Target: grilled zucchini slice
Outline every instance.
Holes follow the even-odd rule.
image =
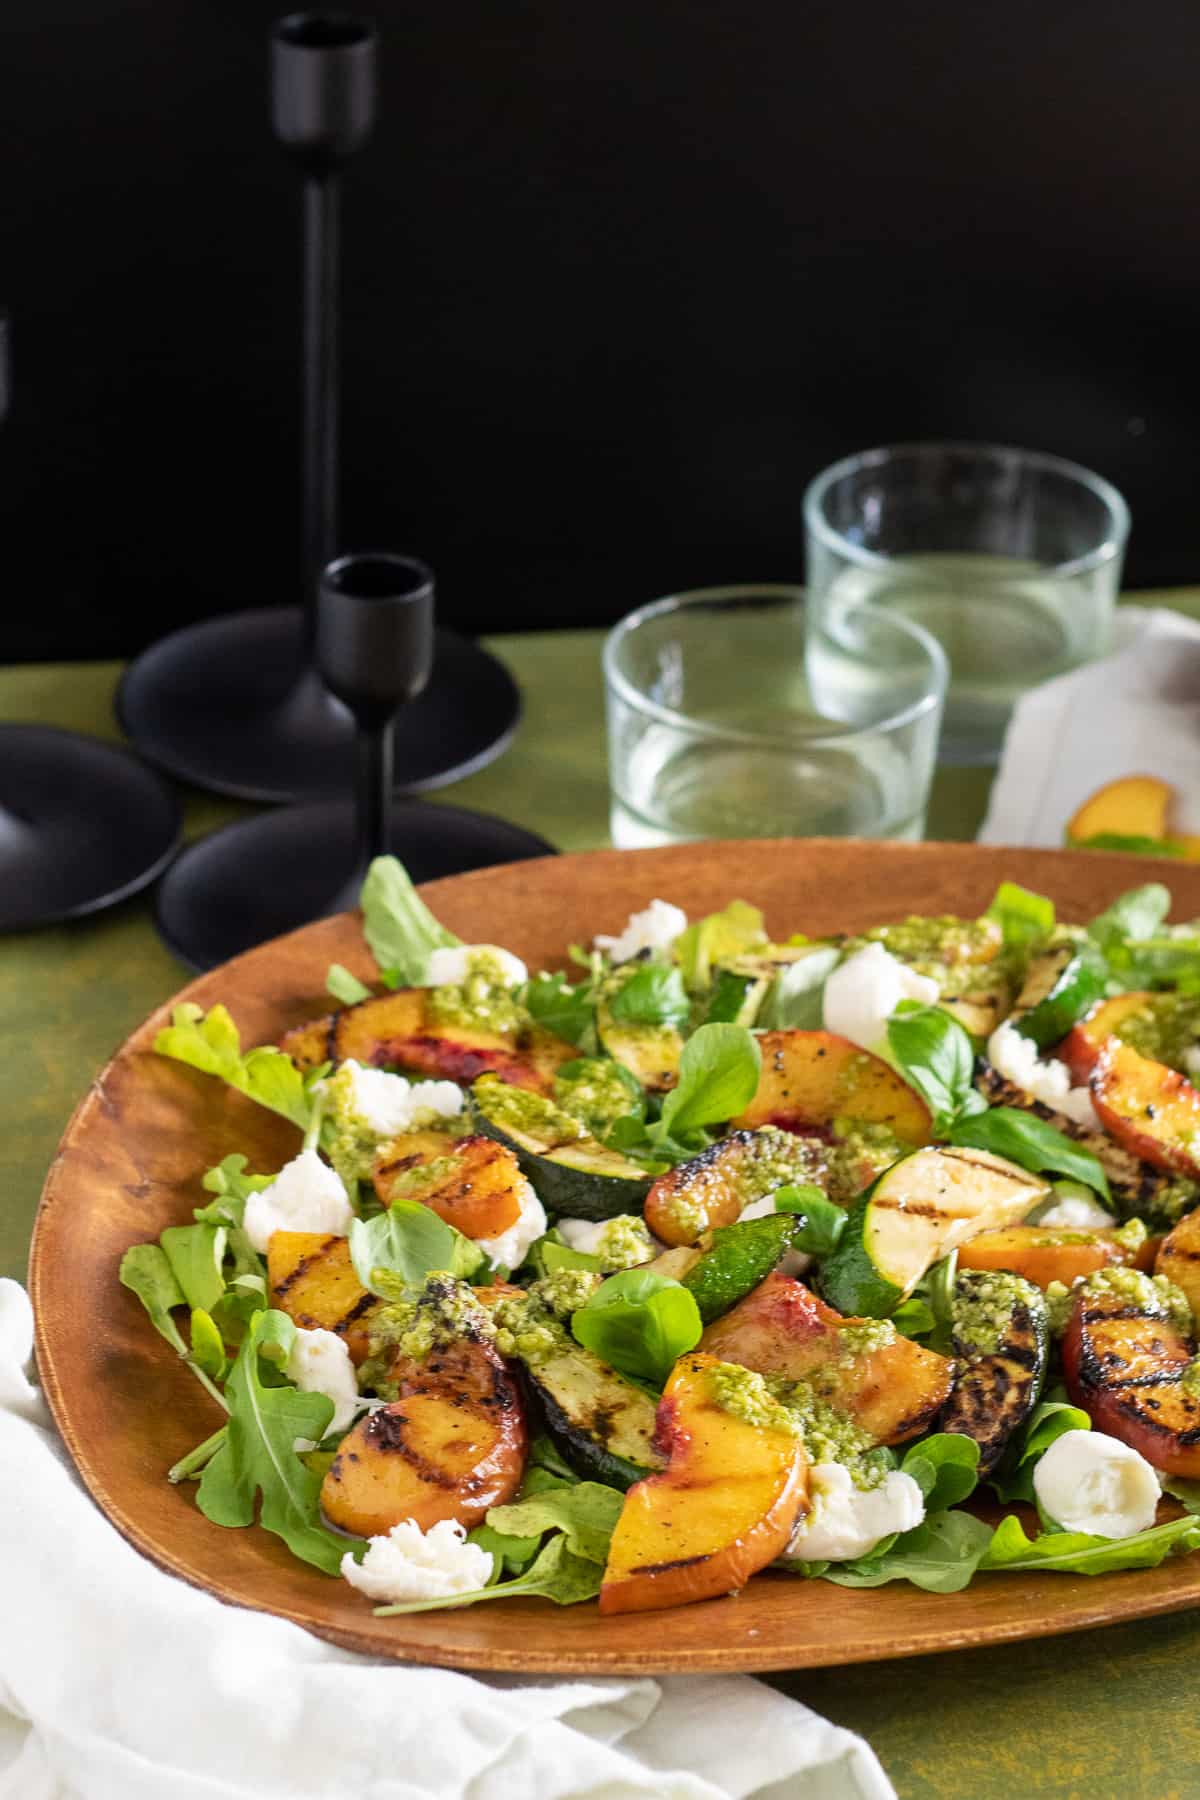
[[[960,1433],[973,1439],[980,1447],[979,1474],[986,1474],[996,1466],[1014,1432],[1026,1422],[1036,1405],[1044,1379],[1048,1349],[1047,1309],[1040,1289],[1017,1275],[997,1272],[967,1271],[958,1276],[952,1310],[952,1344],[959,1366],[955,1387],[939,1422],[940,1431]]]
[[[493,1076],[483,1076],[471,1089],[471,1111],[479,1131],[511,1150],[549,1213],[594,1221],[640,1210],[652,1180],[639,1166],[599,1142],[577,1120],[543,1096],[517,1090]]]
[[[558,1347],[525,1369],[525,1381],[540,1408],[546,1430],[565,1460],[581,1477],[624,1489],[665,1464],[654,1444],[656,1403],[648,1393],[610,1368],[564,1334]]]

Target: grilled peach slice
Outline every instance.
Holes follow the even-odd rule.
[[[819,1374],[821,1394],[879,1442],[895,1444],[916,1436],[929,1427],[951,1392],[954,1363],[900,1335],[878,1349],[847,1357],[839,1335],[844,1328],[862,1325],[865,1321],[845,1318],[796,1280],[776,1271],[702,1333],[700,1348],[711,1355],[768,1374],[809,1381]]]
[[[548,1093],[557,1067],[579,1055],[575,1047],[534,1025],[512,1035],[445,1025],[429,1015],[428,989],[402,989],[360,1003],[290,1031],[280,1040],[280,1046],[302,1069],[352,1059],[365,1065],[394,1067],[431,1078],[448,1079],[467,1084],[483,1073],[492,1073],[508,1083]]]
[[[1090,1414],[1094,1427],[1134,1447],[1156,1468],[1178,1476],[1200,1478],[1200,1401],[1185,1391],[1180,1381],[1193,1353],[1188,1340],[1166,1315],[1166,1308],[1147,1281],[1144,1296],[1094,1288],[1089,1282],[1078,1290],[1061,1350],[1069,1397]]]
[[[888,1126],[904,1143],[917,1147],[930,1141],[931,1119],[927,1106],[887,1064],[841,1036],[818,1030],[766,1031],[760,1035],[761,1071],[757,1090],[747,1109],[732,1122],[734,1128],[773,1124],[799,1132],[829,1127],[838,1116]]]
[[[1156,996],[1151,992],[1132,991],[1102,1002],[1088,1016],[1073,1027],[1056,1051],[1057,1058],[1066,1063],[1076,1084],[1086,1082],[1093,1071],[1108,1038],[1120,1035],[1123,1022],[1153,1005]]]
[[[649,1229],[663,1243],[674,1246],[695,1244],[705,1231],[735,1223],[745,1206],[787,1183],[823,1183],[828,1158],[821,1142],[777,1130],[737,1130],[655,1180],[644,1202],[644,1216]]]
[[[386,1147],[372,1174],[376,1191],[385,1206],[400,1198],[423,1203],[467,1237],[487,1240],[501,1235],[517,1222],[527,1185],[514,1153],[482,1134],[447,1141],[442,1150],[430,1160],[424,1150],[409,1151],[403,1138]],[[398,1146],[403,1150],[398,1157],[392,1154]]]
[[[738,1589],[783,1551],[807,1498],[808,1459],[801,1437],[751,1424],[716,1404],[711,1380],[718,1359],[694,1351],[675,1365],[658,1410],[656,1440],[668,1459],[666,1469],[635,1483],[628,1491],[612,1540],[598,1606],[602,1614],[650,1610],[716,1597]]]
[[[1098,836],[1113,835],[1162,839],[1167,835],[1168,819],[1175,797],[1172,786],[1158,777],[1137,775],[1111,781],[1094,792],[1078,807],[1067,827],[1068,841],[1078,844]]]
[[[481,1339],[462,1339],[398,1370],[400,1398],[372,1412],[347,1433],[323,1482],[320,1499],[327,1518],[342,1529],[365,1536],[386,1534],[399,1521],[412,1518],[423,1531],[440,1520],[453,1519],[469,1529],[482,1521],[489,1508],[510,1501],[521,1483],[527,1452],[527,1424],[517,1383],[494,1348]]]
[[[1194,1313],[1200,1318],[1200,1209],[1185,1215],[1166,1237],[1161,1241],[1154,1267],[1156,1274],[1165,1276],[1183,1291]]]
[[[307,1232],[275,1231],[269,1240],[267,1258],[271,1305],[287,1313],[303,1329],[326,1329],[344,1338],[353,1361],[360,1364],[367,1356],[370,1316],[380,1302],[360,1285],[351,1260],[347,1238]]]
[[[1021,1276],[1045,1290],[1053,1281],[1069,1286],[1108,1264],[1127,1264],[1146,1269],[1152,1266],[1155,1240],[1148,1240],[1134,1253],[1115,1240],[1112,1231],[1016,1225],[1005,1229],[981,1234],[959,1247],[958,1266],[963,1269],[1002,1270]]]
[[[1109,1133],[1132,1154],[1158,1168],[1200,1180],[1200,1093],[1185,1077],[1161,1063],[1145,1057],[1112,1036],[1106,1042],[1092,1074],[1091,1086],[1095,1110]]]

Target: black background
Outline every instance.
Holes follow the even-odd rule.
[[[1200,311],[1200,10],[1188,0],[862,0],[415,0],[374,9],[383,34],[382,122],[350,173],[346,208],[344,546],[412,549],[435,563],[445,617],[476,630],[601,622],[677,586],[800,577],[804,483],[836,455],[889,439],[951,435],[1024,443],[1074,456],[1116,481],[1134,508],[1129,585],[1200,580],[1195,339]],[[7,598],[0,616],[0,658],[125,653],[194,616],[297,597],[298,212],[294,178],[266,127],[265,33],[279,7],[231,0],[41,0],[7,10],[0,34],[4,296],[15,317],[16,394],[3,448],[0,512]]]

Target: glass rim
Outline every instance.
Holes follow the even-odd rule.
[[[842,458],[816,474],[805,489],[802,510],[806,529],[827,548],[861,567],[877,570],[892,567],[896,557],[856,545],[827,521],[821,508],[826,494],[835,481],[860,468],[880,467],[891,460],[918,452],[970,453],[978,457],[1016,457],[1032,468],[1064,475],[1092,493],[1108,511],[1110,528],[1096,548],[1061,562],[1039,565],[1039,573],[1063,578],[1084,574],[1111,562],[1122,553],[1130,531],[1131,518],[1128,503],[1113,484],[1083,465],[1054,454],[980,440],[916,440],[877,446]]]
[[[684,591],[647,603],[626,615],[607,632],[601,654],[606,687],[631,709],[660,723],[707,740],[750,745],[807,746],[820,749],[844,747],[851,742],[891,734],[942,708],[948,684],[949,662],[941,645],[925,628],[906,618],[880,610],[865,602],[851,610],[862,610],[913,640],[925,651],[930,667],[931,686],[921,696],[896,712],[870,725],[848,725],[838,733],[807,733],[801,737],[777,732],[760,732],[713,723],[657,702],[638,689],[615,661],[623,643],[644,624],[672,613],[699,610],[726,602],[752,601],[799,602],[807,612],[808,596],[804,585],[787,583],[737,584]]]

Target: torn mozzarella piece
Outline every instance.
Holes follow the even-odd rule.
[[[412,1519],[397,1523],[386,1535],[372,1536],[361,1564],[350,1553],[343,1557],[340,1568],[344,1578],[376,1603],[385,1604],[414,1600],[441,1599],[483,1588],[492,1574],[492,1554],[468,1542],[463,1526],[454,1520],[440,1520],[423,1533]]]
[[[523,961],[514,954],[500,947],[480,944],[438,948],[431,952],[423,985],[462,987],[472,975],[483,973],[493,978],[496,984],[514,988],[523,986],[528,979],[528,970]]]
[[[1022,1035],[1010,1021],[1005,1021],[992,1033],[987,1046],[987,1060],[998,1074],[1047,1106],[1089,1130],[1101,1129],[1088,1088],[1072,1086],[1070,1072],[1065,1064],[1054,1059],[1041,1060],[1032,1040]]]
[[[282,1169],[270,1186],[247,1197],[243,1224],[254,1250],[265,1254],[273,1232],[280,1230],[346,1235],[353,1214],[343,1181],[313,1149],[305,1150]]]
[[[621,933],[616,936],[597,934],[593,940],[594,947],[608,954],[612,964],[623,964],[647,950],[653,955],[666,952],[688,925],[687,915],[678,906],[654,898],[644,910],[631,914]]]
[[[333,1091],[351,1120],[382,1138],[387,1138],[443,1120],[456,1120],[462,1112],[464,1102],[462,1090],[452,1081],[409,1081],[405,1077],[363,1065],[351,1059],[341,1065],[335,1080],[346,1085],[343,1099],[337,1087]]]
[[[865,1490],[855,1487],[849,1471],[840,1464],[828,1463],[815,1465],[810,1472],[810,1507],[793,1533],[785,1554],[807,1561],[849,1561],[865,1555],[885,1537],[913,1529],[924,1520],[925,1510],[921,1489],[912,1477],[893,1469],[879,1486]]]
[[[933,1005],[940,996],[937,982],[917,973],[891,955],[882,944],[872,942],[834,969],[826,981],[823,996],[823,1027],[876,1054],[887,1053],[887,1023],[903,999]]]
[[[1091,1197],[1070,1194],[1058,1199],[1048,1211],[1038,1214],[1036,1225],[1081,1230],[1104,1229],[1115,1225],[1115,1218]]]
[[[539,1199],[528,1179],[520,1177],[520,1210],[518,1218],[505,1232],[494,1238],[475,1240],[493,1264],[512,1270],[522,1263],[531,1245],[548,1230],[548,1219]]]
[[[1093,1431],[1067,1431],[1054,1441],[1037,1462],[1033,1477],[1034,1490],[1043,1512],[1063,1529],[1113,1539],[1129,1537],[1154,1525],[1160,1493],[1157,1472],[1135,1449],[1105,1434]]]
[[[325,1430],[326,1436],[344,1432],[367,1403],[359,1394],[355,1370],[345,1340],[329,1330],[299,1328],[289,1357],[286,1373],[301,1391],[323,1393],[333,1402],[334,1412]],[[296,1439],[296,1450],[309,1450],[316,1447],[311,1440]]]

